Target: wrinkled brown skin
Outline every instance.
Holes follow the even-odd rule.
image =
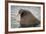
[[[34,24],[40,24],[40,21],[35,18],[32,14],[32,13],[27,10],[25,10],[21,9],[19,12],[20,15],[21,13],[21,20],[20,21],[21,27],[35,27],[38,26]]]

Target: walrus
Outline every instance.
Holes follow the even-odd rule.
[[[21,9],[20,8],[19,13],[21,17],[20,22],[21,27],[38,27],[36,26],[40,24],[40,21],[37,19],[35,17],[29,10]]]

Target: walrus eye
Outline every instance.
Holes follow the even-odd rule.
[[[22,12],[21,17],[25,16],[24,15],[24,12]]]
[[[27,15],[27,13],[28,12],[24,11],[21,13],[21,17],[25,17],[23,16]]]

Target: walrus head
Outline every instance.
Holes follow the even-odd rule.
[[[20,17],[21,17],[20,21],[21,27],[34,27],[38,25],[39,23],[40,25],[40,21],[35,18],[31,12],[27,10],[22,9],[20,10],[19,11]]]
[[[27,10],[25,10],[21,9],[20,11],[19,9],[19,13],[21,16],[21,18],[28,14],[29,14],[31,13]]]

